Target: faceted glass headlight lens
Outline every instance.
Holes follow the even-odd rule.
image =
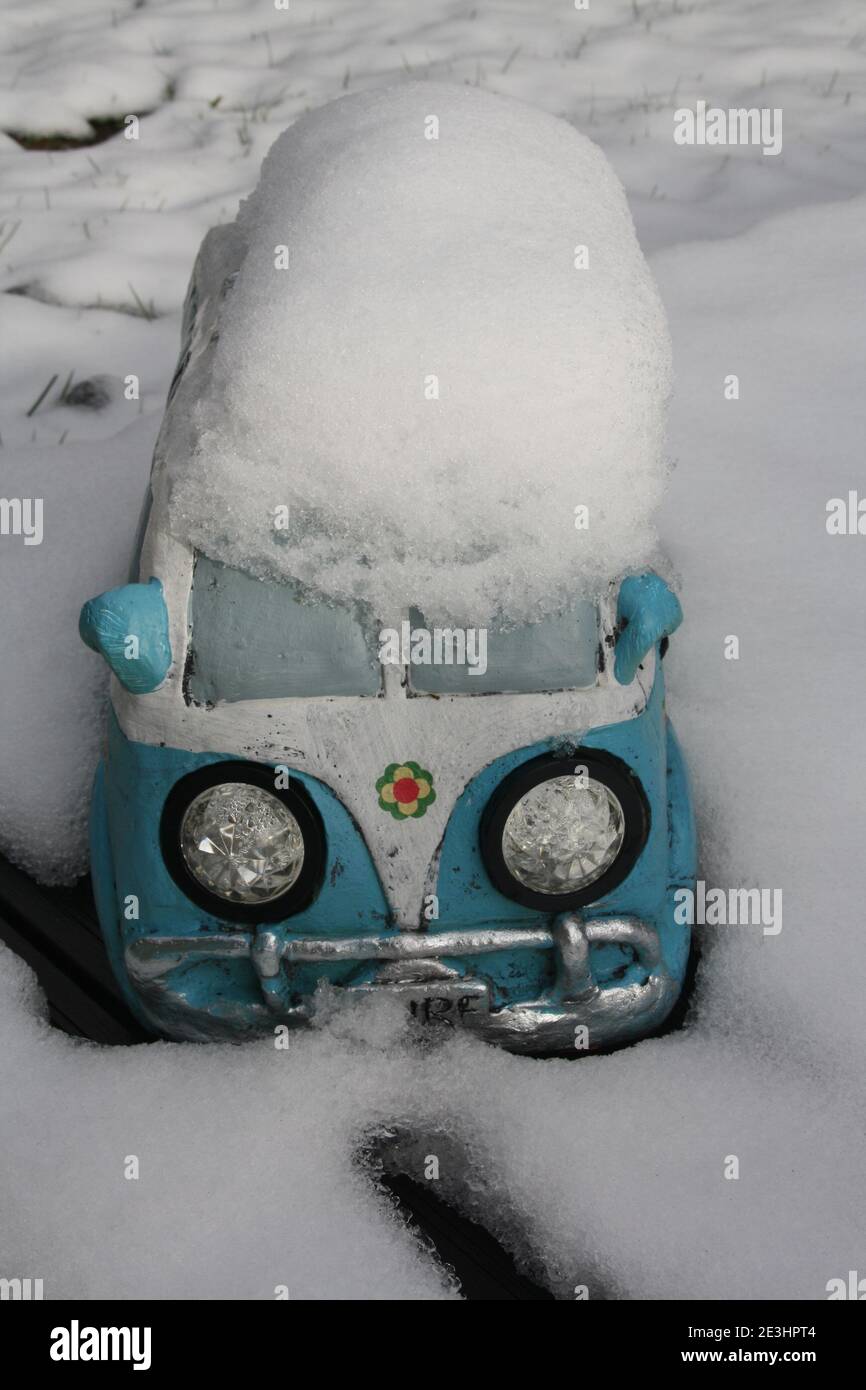
[[[625,825],[622,807],[618,799],[606,785],[589,777],[583,785],[575,776],[561,776],[542,781],[530,789],[513,807],[505,823],[502,840],[502,853],[506,866],[514,878],[527,889],[549,895],[567,894],[581,889],[599,878],[615,861],[623,844]]]
[[[181,851],[188,869],[204,888],[229,902],[240,904],[269,903],[289,890],[297,880],[303,865],[305,852],[304,839],[298,822],[286,804],[265,789],[250,783],[222,783],[208,788],[193,799],[183,817],[180,830]]]

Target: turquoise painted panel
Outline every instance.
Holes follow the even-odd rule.
[[[635,915],[658,929],[666,965],[679,980],[683,976],[689,948],[689,932],[673,922],[672,886],[686,885],[694,878],[695,846],[690,801],[681,756],[665,715],[663,678],[660,670],[645,711],[634,719],[592,730],[569,741],[556,739],[511,752],[491,764],[469,784],[453,810],[442,845],[438,883],[440,920],[431,924],[431,931],[482,924],[549,925],[552,916],[503,898],[488,879],[480,849],[479,830],[484,807],[500,782],[515,768],[544,752],[566,757],[580,747],[607,751],[625,761],[639,777],[650,805],[651,827],[645,848],[626,879],[605,896],[581,911],[584,916],[601,917]],[[462,960],[466,969],[493,979],[498,1004],[531,998],[553,984],[553,954],[524,950]],[[633,983],[643,978],[627,947],[592,945],[593,972],[599,985]],[[671,844],[678,845],[678,861],[671,864]],[[669,782],[669,768],[673,768],[674,780]]]
[[[619,684],[631,683],[643,658],[663,637],[668,636],[680,625],[683,615],[679,601],[664,580],[654,573],[650,572],[637,576],[630,576],[623,580],[618,594],[617,617],[618,638],[616,642],[614,675]]]
[[[147,584],[131,583],[106,592],[84,604],[79,618],[79,633],[85,644],[104,658],[122,685],[133,693],[144,694],[155,690],[165,679],[171,664],[168,616],[161,582],[154,577]]]
[[[105,891],[101,895],[100,918],[106,938],[118,938],[109,948],[115,963],[129,943],[143,936],[230,931],[237,927],[197,907],[182,893],[166,869],[159,845],[159,826],[165,799],[174,783],[192,770],[218,762],[239,762],[243,760],[218,754],[199,754],[127,741],[112,713],[110,720],[104,799],[94,803],[94,824],[105,818],[114,878],[114,902],[109,908]],[[303,773],[292,773],[314,800],[327,831],[327,854],[323,889],[306,910],[286,920],[285,929],[296,936],[340,936],[388,929],[388,905],[365,843],[349,813],[325,785]],[[206,963],[189,967],[192,994],[204,1006],[227,1008],[261,997],[256,974],[246,961]],[[319,978],[344,983],[357,965],[300,966],[294,977],[298,999],[313,992]],[[126,917],[125,901],[132,895],[138,902],[138,919]]]
[[[487,878],[479,848],[479,823],[487,800],[503,777],[519,765],[545,752],[565,755],[581,747],[607,750],[626,761],[640,778],[650,804],[651,826],[645,849],[625,881],[583,912],[592,916],[635,915],[657,927],[667,969],[681,981],[688,957],[689,929],[674,923],[674,890],[691,884],[695,874],[694,824],[682,757],[665,715],[661,671],[645,711],[629,721],[508,752],[475,777],[457,802],[442,843],[437,889],[439,917],[428,924],[431,933],[457,927],[485,925],[549,925],[553,917],[503,898]],[[176,780],[197,768],[234,758],[138,744],[126,739],[112,716],[107,763],[96,779],[92,817],[93,878],[98,910],[112,964],[131,1007],[144,1019],[122,964],[125,946],[143,936],[225,932],[233,927],[190,903],[166,870],[159,847],[159,824],[165,799]],[[285,936],[330,936],[392,932],[385,896],[361,832],[338,799],[320,782],[300,772],[295,774],[315,803],[327,831],[325,879],[318,897],[302,912],[274,928]],[[258,977],[248,960],[202,962],[177,968],[171,980],[182,987],[189,1004],[239,1028],[263,1000]],[[467,958],[453,964],[491,980],[497,1004],[533,999],[552,984],[552,953],[528,950]],[[357,961],[336,964],[300,966],[293,972],[285,1003],[302,1003],[323,979],[336,985],[359,981],[361,973]],[[592,965],[600,985],[639,982],[643,977],[628,948],[594,945]]]
[[[109,961],[126,1003],[132,1012],[146,1028],[150,1023],[142,1011],[137,994],[130,983],[123,957],[123,939],[119,927],[125,906],[122,900],[118,901],[115,882],[113,854],[109,836],[105,789],[106,775],[105,763],[100,762],[95,773],[90,814],[90,862],[92,889]]]

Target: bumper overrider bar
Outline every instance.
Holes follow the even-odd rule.
[[[292,1004],[291,968],[298,965],[357,962],[364,972],[364,980],[335,988],[339,997],[390,995],[401,998],[415,1015],[426,1021],[460,1025],[487,1041],[523,1054],[604,1048],[645,1034],[664,1020],[680,989],[664,966],[656,929],[633,917],[586,920],[571,912],[558,918],[550,928],[490,928],[329,938],[291,938],[279,929],[260,927],[254,931],[184,937],[146,936],[126,947],[125,958],[130,979],[151,1019],[159,1026],[170,1022],[173,1035],[198,1040],[270,1031],[279,1022],[301,1025],[314,1021],[315,1002]],[[462,973],[444,961],[521,949],[549,950],[555,954],[556,976],[552,989],[536,1000],[495,1007],[489,981]],[[198,962],[248,960],[256,971],[262,992],[262,1003],[200,1005],[195,998],[192,967]],[[592,977],[589,946],[600,943],[630,947],[645,977],[641,983],[600,987]],[[368,967],[377,961],[381,968],[370,976]]]

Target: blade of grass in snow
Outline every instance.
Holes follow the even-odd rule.
[[[58,378],[58,374],[56,372],[48,382],[26,413],[28,418],[33,416],[44,399]]]

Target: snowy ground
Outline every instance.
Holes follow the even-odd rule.
[[[82,134],[87,119],[141,113],[140,138],[63,151],[32,151],[1,135],[2,494],[45,497],[44,544],[2,538],[3,634],[0,846],[27,867],[61,879],[82,865],[85,792],[100,737],[94,660],[76,641],[80,600],[122,578],[178,338],[180,305],[194,252],[208,226],[232,218],[273,138],[299,113],[338,94],[411,76],[472,82],[564,114],[601,144],[624,183],[671,320],[677,381],[669,443],[678,466],[661,515],[664,543],[681,579],[686,621],[667,658],[669,698],[698,790],[704,879],[726,888],[746,884],[784,891],[784,929],[707,928],[695,1009],[686,1032],[580,1064],[524,1062],[460,1040],[429,1055],[403,1044],[394,1019],[349,1020],[289,1050],[152,1047],[110,1052],[74,1044],[35,1019],[25,968],[3,955],[1,1273],[46,1277],[46,1295],[270,1297],[281,1283],[296,1297],[453,1298],[454,1291],[350,1163],[362,1135],[374,1124],[407,1122],[445,1151],[445,1135],[470,1152],[468,1201],[541,1265],[562,1294],[584,1282],[593,1296],[823,1298],[828,1280],[866,1262],[857,1194],[864,1165],[861,1002],[866,966],[857,877],[862,823],[863,537],[827,535],[825,503],[862,485],[864,145],[866,23],[855,0],[686,3],[500,3],[292,2],[287,13],[268,3],[46,3],[3,5],[1,128],[36,134]],[[672,110],[702,97],[715,105],[783,108],[783,153],[675,145]],[[98,412],[56,401],[67,375],[109,377],[110,403]],[[122,1179],[127,1154],[141,1158],[140,1182]],[[140,401],[123,399],[126,375],[141,378]],[[740,400],[723,398],[728,373],[740,376]],[[724,1180],[726,1155],[740,1157],[740,1180]],[[740,637],[739,661],[723,657],[728,636]],[[35,413],[26,414],[53,375],[57,381]]]

